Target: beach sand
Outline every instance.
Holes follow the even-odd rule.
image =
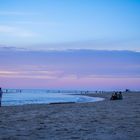
[[[62,104],[40,105],[27,105],[11,107],[4,107],[0,108],[0,139],[9,140],[36,140],[40,139],[51,140],[76,140],[74,139],[81,140],[140,140],[140,93],[123,93],[124,98],[123,100],[109,101],[111,94],[104,93],[102,94],[93,94],[89,96],[105,97],[105,101],[101,101],[92,103],[80,103]]]

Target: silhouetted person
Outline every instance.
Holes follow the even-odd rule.
[[[115,93],[113,93],[110,99],[111,100],[115,100]]]
[[[118,99],[118,95],[116,91],[115,93],[113,93],[110,99],[111,100],[117,100]]]
[[[118,95],[116,91],[114,97],[114,100],[117,100],[118,99]]]
[[[1,107],[2,95],[3,93],[1,87],[0,89],[0,107]]]
[[[118,97],[118,99],[121,99],[119,100],[123,99],[122,92],[119,92]]]

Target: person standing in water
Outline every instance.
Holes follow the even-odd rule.
[[[1,87],[0,89],[0,107],[1,107],[2,95],[3,93]]]

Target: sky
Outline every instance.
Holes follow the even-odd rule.
[[[140,30],[140,0],[22,0],[24,1],[16,0],[0,0],[0,86],[8,88],[41,88],[64,89],[94,89],[113,90],[129,88],[133,89],[140,90]]]

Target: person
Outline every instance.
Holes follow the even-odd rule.
[[[117,92],[113,93],[110,99],[111,100],[116,100],[116,93]]]
[[[118,98],[118,94],[119,93],[115,92],[114,100],[117,100]]]
[[[3,93],[1,87],[0,89],[0,107],[1,107],[2,95]]]
[[[118,99],[121,99],[119,100],[123,99],[122,92],[119,92],[118,97],[119,95]]]

